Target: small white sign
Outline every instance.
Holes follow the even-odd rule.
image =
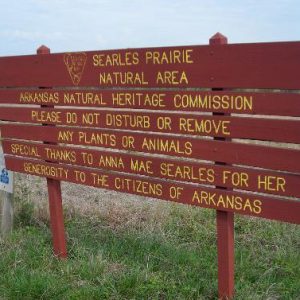
[[[1,145],[0,146],[0,190],[2,190],[9,193],[13,193],[13,172],[7,170],[5,166],[5,163],[3,151]]]
[[[1,190],[5,191],[9,193],[13,193],[13,172],[10,171],[5,168],[5,166],[1,166],[0,164],[0,190]]]

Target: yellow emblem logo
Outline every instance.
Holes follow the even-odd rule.
[[[67,67],[70,76],[74,85],[78,85],[81,79],[84,69],[86,63],[87,57],[86,53],[66,53],[64,56],[64,62]]]

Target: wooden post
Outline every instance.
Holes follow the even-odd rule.
[[[218,289],[219,299],[232,299],[234,292],[234,214],[230,212],[225,212],[218,209],[216,213],[217,225],[217,240],[218,262]],[[228,43],[227,38],[220,33],[217,33],[209,39],[209,45],[223,45]],[[231,139],[219,138],[217,136],[216,140],[225,141]],[[220,113],[213,113],[213,115],[224,115],[226,114]],[[224,165],[224,162],[216,162],[216,164]],[[215,88],[212,90],[224,90],[221,88]],[[213,50],[212,50],[210,55],[214,55]],[[224,189],[226,189],[222,187],[216,187]]]
[[[63,214],[62,201],[61,188],[61,184],[59,180],[55,180],[47,177],[47,182],[49,202],[50,220],[52,234],[53,246],[54,254],[60,258],[67,258],[67,253],[65,237],[64,221]],[[50,54],[50,49],[43,45],[36,50],[38,55]],[[40,107],[54,107],[52,106],[47,106],[43,105]]]

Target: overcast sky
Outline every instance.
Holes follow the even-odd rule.
[[[300,40],[300,0],[248,0],[244,1],[226,0],[180,0],[53,0],[0,0],[0,39],[0,56],[26,54],[33,54],[39,45],[44,44],[51,48],[51,52],[111,49],[139,47],[205,44],[212,35],[219,31],[228,37],[230,43],[259,42],[294,40]]]

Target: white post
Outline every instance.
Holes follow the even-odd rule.
[[[8,193],[4,191],[2,192],[3,198],[2,214],[1,229],[1,233],[3,237],[5,237],[9,235],[12,231],[13,227],[13,200],[14,198],[12,193]]]

